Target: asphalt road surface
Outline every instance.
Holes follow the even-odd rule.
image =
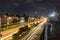
[[[9,40],[15,32],[16,33],[17,33],[19,28],[23,27],[28,24],[32,24],[34,22],[29,22],[31,23],[27,23],[23,25],[23,24],[16,28],[15,28],[2,32],[3,35],[0,39],[1,40]],[[45,18],[43,18],[40,20],[33,21],[35,22],[43,20]]]
[[[45,25],[47,21],[46,17],[43,22],[42,22],[38,25],[36,26],[38,27],[33,28],[26,36],[21,39],[22,40],[38,40],[38,36],[36,35],[41,35],[45,26],[43,25]]]

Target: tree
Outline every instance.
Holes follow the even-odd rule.
[[[19,40],[21,36],[18,35],[24,34],[22,33],[30,30],[31,29],[27,26],[24,27],[20,28],[18,32],[12,36],[13,38],[13,40]]]
[[[20,38],[18,33],[17,33],[12,36],[13,38],[13,40],[19,40],[19,38]]]
[[[58,12],[58,17],[57,15],[58,18],[59,23],[60,21],[60,6],[57,6],[56,9],[57,14]]]
[[[9,14],[7,13],[4,14],[7,16],[9,16]]]

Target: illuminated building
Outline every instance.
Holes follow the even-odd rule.
[[[11,16],[1,15],[1,26],[4,27],[11,25],[16,24],[18,20],[18,17],[14,16]]]

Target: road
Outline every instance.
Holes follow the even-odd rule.
[[[42,22],[38,25],[36,26],[38,27],[33,28],[26,36],[19,40],[38,40],[38,36],[36,35],[41,35],[45,26],[43,25],[45,25],[47,21],[46,17],[43,22]]]
[[[21,26],[8,30],[1,33],[3,34],[0,40],[9,40],[12,36],[13,34],[18,32],[19,28],[23,27],[28,24],[32,24],[33,23],[38,21],[39,20],[37,20],[33,22],[31,22],[29,23],[29,22],[25,24],[19,25]],[[44,18],[40,20],[39,21],[43,20]]]

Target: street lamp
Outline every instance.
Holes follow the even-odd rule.
[[[35,16],[37,19],[37,11],[35,11]]]
[[[51,17],[54,17],[56,15],[52,14],[51,13]]]
[[[0,16],[0,30],[1,28],[1,14]],[[1,29],[0,32],[0,39],[2,35],[1,34]]]
[[[53,13],[49,15],[49,17],[53,17],[56,16],[55,12],[53,12]]]

